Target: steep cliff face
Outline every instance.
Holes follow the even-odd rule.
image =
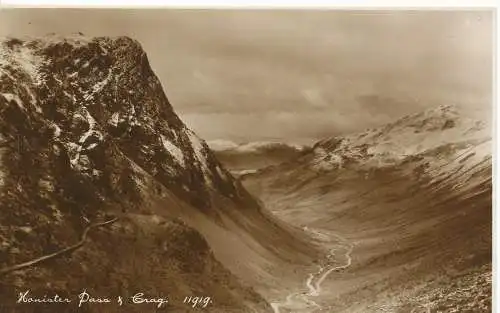
[[[61,250],[76,243],[89,225],[117,218],[114,223],[88,231],[85,245],[69,254],[3,276],[0,288],[2,312],[53,312],[52,306],[21,306],[13,304],[19,291],[29,289],[40,294],[55,292],[70,294],[84,288],[91,289],[98,295],[127,295],[144,290],[153,295],[170,294],[175,312],[190,311],[181,301],[186,296],[212,296],[215,303],[206,309],[216,312],[266,312],[266,304],[255,292],[242,286],[239,281],[217,261],[205,239],[195,230],[177,218],[196,213],[215,224],[221,224],[222,208],[252,212],[254,217],[261,213],[258,204],[221,166],[203,141],[184,125],[174,112],[139,43],[127,37],[87,39],[81,35],[72,38],[6,39],[0,43],[0,269]],[[86,312],[144,312],[144,308],[131,306],[125,308],[89,306]],[[205,236],[209,231],[198,223]],[[231,205],[221,205],[219,199],[223,199]],[[74,309],[70,306],[59,309],[70,311]]]
[[[113,145],[181,198],[200,208],[210,207],[209,189],[214,189],[223,195],[238,200],[239,187],[221,167],[210,152],[206,144],[182,123],[174,112],[163,92],[161,84],[150,68],[147,57],[138,42],[125,37],[85,39],[77,38],[51,41],[41,40],[21,42],[14,39],[5,42],[2,48],[3,59],[8,61],[2,68],[2,108],[7,119],[26,128],[33,127],[37,133],[42,130],[46,139],[60,145],[67,153],[72,169],[93,182],[104,183],[113,178],[107,177],[104,161],[106,151]],[[29,129],[18,129],[20,133]]]

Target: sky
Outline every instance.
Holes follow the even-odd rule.
[[[263,141],[280,141],[298,143],[310,143],[323,138],[344,133],[359,131],[385,123],[404,115],[442,104],[457,104],[468,108],[489,110],[492,102],[493,36],[494,15],[487,11],[395,11],[301,10],[282,11],[260,10],[192,10],[154,9],[132,10],[114,9],[4,9],[0,11],[0,36],[42,36],[49,33],[68,34],[81,32],[89,36],[111,36],[126,35],[138,40],[146,51],[152,67],[159,78],[173,107],[186,124],[206,140],[228,140],[236,142]]]

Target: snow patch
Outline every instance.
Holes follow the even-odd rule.
[[[101,176],[103,172],[99,170],[95,169],[92,169],[92,176],[96,177],[100,177]]]
[[[22,110],[26,110],[26,109],[23,104],[22,100],[20,99],[18,95],[16,95],[9,93],[0,93],[7,101],[8,102],[14,101]]]
[[[109,53],[107,49],[105,49],[101,44],[100,48],[104,55],[108,55]]]
[[[176,161],[181,165],[184,166],[184,156],[182,150],[179,148],[169,140],[162,134],[160,134],[160,138],[163,145],[163,146],[168,153],[173,156]]]
[[[216,166],[216,170],[218,174],[221,178],[226,178],[226,174],[224,173],[220,167],[221,166]]]
[[[20,70],[29,76],[32,81],[36,84],[40,84],[42,80],[41,75],[39,70],[40,66],[43,62],[43,59],[39,56],[35,55],[33,51],[29,48],[24,45],[17,46],[13,49],[10,49],[5,46],[5,39],[0,40],[0,78],[8,73],[8,71],[2,68],[9,65],[16,69]]]
[[[63,85],[63,81],[58,78],[56,78],[58,77],[54,75],[53,77],[55,81],[56,81],[61,85]]]
[[[193,149],[195,158],[198,164],[200,164],[200,168],[204,176],[206,182],[210,184],[212,183],[209,177],[210,177],[210,169],[209,169],[207,160],[204,154],[205,148],[203,144],[201,139],[192,131],[188,129],[187,134],[191,143],[191,145]]]
[[[84,100],[91,100],[95,97],[93,96],[98,93],[108,84],[112,77],[112,73],[113,74],[111,69],[109,69],[107,76],[103,80],[98,82],[92,87],[91,91],[83,95]]]
[[[44,112],[43,111],[42,109],[38,104],[37,99],[30,88],[25,88],[27,91],[30,97],[30,102],[35,109],[36,112],[40,114]]]
[[[93,143],[88,146],[84,148],[84,145],[88,138],[94,135],[98,137],[98,141],[103,141],[103,136],[100,132],[95,129],[97,124],[95,120],[85,108],[83,111],[83,115],[77,112],[74,116],[74,118],[82,118],[87,121],[89,125],[89,129],[81,136],[77,143],[66,143],[68,150],[73,156],[70,160],[72,167],[79,170],[88,169],[90,164],[90,161],[86,155],[81,155],[82,151],[88,151],[94,149],[99,143]]]
[[[64,89],[63,93],[64,95],[71,99],[75,98],[74,97],[74,96],[70,94],[66,91]]]
[[[53,137],[56,138],[60,137],[61,133],[61,129],[57,124],[53,123],[51,123],[51,126],[53,129],[54,130]]]
[[[108,124],[113,125],[111,126],[117,127],[120,120],[119,119],[119,114],[120,116],[119,112],[116,112],[112,114],[111,118],[108,122]]]

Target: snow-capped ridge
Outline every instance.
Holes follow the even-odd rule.
[[[452,105],[443,105],[436,108],[432,108],[423,112],[406,116],[386,125],[359,133],[351,134],[344,136],[339,136],[318,142],[314,147],[313,152],[315,156],[313,163],[316,168],[327,170],[341,167],[347,162],[354,162],[379,166],[391,165],[401,161],[410,156],[414,156],[450,143],[470,141],[486,138],[491,138],[490,130],[485,122],[461,115],[459,109]]]

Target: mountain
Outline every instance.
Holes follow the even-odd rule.
[[[243,184],[281,219],[322,237],[325,245],[332,248],[331,256],[319,271],[312,267],[309,275],[304,275],[304,289],[309,288],[309,293],[298,290],[274,304],[276,313],[281,308],[291,309],[295,312],[312,312],[317,305],[334,312],[491,312],[492,211],[492,130],[488,112],[466,111],[458,106],[443,105],[420,113],[406,116],[386,125],[361,132],[328,138],[315,144],[311,150],[286,163],[243,177]]]
[[[127,37],[102,37],[92,38],[77,35],[61,38],[55,36],[27,39],[7,38],[0,43],[0,248],[0,305],[2,312],[53,312],[54,305],[14,304],[18,291],[29,290],[34,295],[55,294],[70,297],[85,289],[100,297],[130,296],[140,291],[153,297],[169,295],[171,312],[186,312],[193,308],[181,302],[187,296],[209,296],[214,301],[204,309],[213,312],[264,312],[270,310],[267,302],[248,285],[264,291],[277,286],[276,275],[290,271],[317,256],[318,250],[297,235],[297,230],[274,219],[219,162],[205,142],[186,126],[175,113],[148,61],[147,55],[138,42]],[[153,309],[145,305],[107,305],[87,305],[84,312],[142,312]],[[17,265],[52,255],[49,259],[15,269]],[[57,312],[73,312],[73,306],[61,305]]]
[[[491,140],[491,136],[486,131],[485,122],[459,116],[458,108],[453,106],[440,106],[418,114],[407,116],[393,123],[388,124],[380,128],[371,129],[359,134],[349,135],[344,137],[327,139],[316,144],[314,148],[315,159],[313,162],[316,169],[334,167],[341,167],[352,162],[370,167],[381,167],[397,163],[411,156],[416,156],[454,142],[469,142],[473,144],[478,141]]]
[[[208,142],[208,144],[214,151],[217,158],[233,175],[238,177],[244,175],[255,172],[263,168],[276,165],[298,157],[301,153],[307,149],[307,146],[289,144],[285,143],[264,141],[244,143],[245,144],[237,144],[230,141],[220,140]]]

